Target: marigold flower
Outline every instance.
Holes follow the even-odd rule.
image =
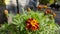
[[[36,30],[38,28],[36,26],[32,26],[31,28],[32,30]]]
[[[45,13],[48,14],[52,12],[50,9],[47,9]]]
[[[26,23],[26,28],[30,30],[35,30],[39,29],[39,25],[37,21],[35,19],[31,18],[27,20]]]
[[[38,9],[42,9],[44,7],[40,5],[37,6]]]
[[[31,10],[28,6],[27,11],[29,12]]]
[[[44,8],[48,8],[45,4]]]
[[[8,15],[6,14],[8,14],[8,10],[4,10],[4,14]]]
[[[36,25],[31,27],[32,30],[35,30],[39,29],[39,25]]]
[[[29,30],[31,28],[31,24],[27,23],[26,28],[27,29]]]
[[[54,18],[56,15],[56,13],[53,13]]]

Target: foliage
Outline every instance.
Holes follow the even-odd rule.
[[[54,0],[39,0],[40,4],[50,4],[54,3]]]
[[[11,24],[5,24],[1,26],[3,27],[0,27],[0,34],[59,34],[59,27],[56,23],[55,25],[54,18],[48,18],[52,15],[51,14],[47,15],[43,15],[45,14],[41,11],[33,12],[35,11],[26,12],[28,11],[23,11],[23,13],[21,14],[17,14],[17,15],[13,17],[12,22]],[[32,18],[36,19],[39,24],[39,29],[34,31],[35,30],[27,30],[26,27],[26,20],[30,19],[28,18]]]
[[[49,3],[50,0],[39,0],[40,4],[45,4]]]
[[[0,0],[0,6],[5,6],[5,0]]]
[[[54,3],[54,0],[50,0],[49,3],[50,4]]]

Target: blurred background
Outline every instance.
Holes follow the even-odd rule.
[[[54,9],[56,8],[52,9],[50,6],[51,4],[55,4],[56,3],[60,6],[60,0],[0,0],[0,23],[3,23],[5,18],[4,18],[3,14],[4,16],[3,12],[4,10],[8,10],[9,15],[10,14],[13,14],[22,13],[22,8],[27,9],[27,7],[30,7],[32,10],[37,9],[36,6],[40,5],[44,5],[48,6],[49,9],[53,10],[53,12],[54,12],[58,15],[55,17],[55,22],[59,24],[60,26],[60,7],[59,9],[59,10]],[[53,6],[57,7],[55,5]],[[43,11],[45,10],[44,8]],[[33,8],[34,9],[32,9],[32,8]]]

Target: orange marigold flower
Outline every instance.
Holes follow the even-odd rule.
[[[32,25],[31,30],[35,30],[39,29],[39,25],[34,25],[36,26],[33,26]]]
[[[4,14],[8,15],[6,14],[8,14],[8,10],[4,10]]]
[[[37,6],[38,9],[42,9],[44,7],[40,5]]]
[[[56,13],[53,13],[54,18],[56,15]]]
[[[50,9],[47,9],[45,13],[48,14],[52,12]]]
[[[38,28],[36,26],[32,26],[31,28],[32,30],[36,30]]]
[[[39,25],[37,21],[35,19],[31,18],[27,20],[26,23],[26,28],[30,30],[35,30],[39,29]]]
[[[27,23],[26,28],[27,29],[29,30],[31,28],[31,24]]]

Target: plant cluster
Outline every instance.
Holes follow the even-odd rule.
[[[0,6],[5,6],[5,0],[0,0]]]
[[[25,10],[24,9],[22,14],[18,14],[16,15],[12,18],[12,22],[9,24],[3,24],[0,28],[0,34],[59,34],[59,26],[55,23],[54,18],[53,16],[51,18],[51,15],[54,15],[56,14],[51,14],[51,11],[50,10],[46,10],[46,12],[45,13],[41,11],[37,11],[35,12],[31,10],[28,12]]]

